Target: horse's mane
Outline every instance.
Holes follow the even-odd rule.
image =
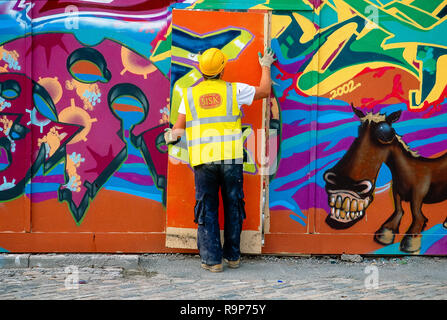
[[[377,113],[375,114],[371,112],[369,112],[363,117],[359,119],[363,122],[364,122],[368,121],[376,123],[386,121],[386,116],[383,114]],[[420,156],[417,151],[411,150],[411,148],[403,141],[401,136],[395,134],[397,140],[401,145],[405,151],[409,152],[413,157],[420,157]]]
[[[413,157],[420,157],[419,153],[417,151],[411,150],[409,146],[402,140],[402,137],[396,134],[396,137],[398,141],[406,151],[410,153]]]

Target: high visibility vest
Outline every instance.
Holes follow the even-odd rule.
[[[236,84],[230,83],[220,80],[206,80],[196,86],[185,89],[183,95],[186,108],[186,134],[190,164],[193,166],[212,162],[237,159],[242,163],[243,155],[243,143],[241,125],[241,113],[236,98]]]

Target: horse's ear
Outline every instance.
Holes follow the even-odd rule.
[[[351,106],[353,111],[357,116],[357,117],[361,119],[361,118],[365,117],[365,114],[360,110],[354,107],[354,106],[351,102]]]
[[[394,112],[387,116],[386,118],[386,122],[390,124],[397,121],[397,119],[398,121],[401,115],[402,111],[403,110],[399,110],[399,111]]]

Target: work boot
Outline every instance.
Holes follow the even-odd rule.
[[[223,270],[223,266],[222,263],[213,265],[208,265],[202,262],[201,267],[204,269],[215,273],[224,271]]]
[[[229,268],[239,268],[240,264],[240,258],[234,261],[232,261],[225,259],[224,259],[226,263],[227,263]]]

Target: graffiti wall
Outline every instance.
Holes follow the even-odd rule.
[[[279,59],[273,70],[274,90],[278,105],[281,128],[281,137],[278,169],[270,182],[270,229],[272,240],[281,238],[290,251],[319,252],[355,252],[385,254],[445,254],[447,234],[445,222],[446,194],[444,169],[445,149],[445,92],[446,84],[444,60],[447,44],[440,35],[445,27],[446,1],[396,1],[329,0],[325,1],[308,1],[314,12],[293,12],[277,11],[273,13],[272,45]],[[287,236],[274,236],[275,232],[288,232]],[[279,246],[274,245],[270,249],[278,250]]]
[[[166,245],[167,228],[194,229],[192,214],[192,174],[182,142],[169,151],[163,140],[163,130],[175,122],[180,95],[178,88],[199,83],[196,55],[206,46],[219,46],[231,55],[227,81],[240,81],[256,85],[257,54],[268,42],[278,58],[272,68],[273,91],[267,107],[271,112],[265,120],[262,105],[244,109],[246,199],[248,211],[259,219],[244,225],[245,230],[257,230],[257,246],[262,253],[447,254],[447,183],[445,169],[447,129],[446,92],[447,44],[445,38],[447,4],[446,0],[304,0],[300,1],[272,0],[229,1],[225,0],[98,0],[0,1],[0,252],[153,252],[186,251]],[[259,129],[271,132],[263,147],[268,151],[270,167],[267,174],[260,169],[255,136]],[[172,21],[178,8],[198,18]],[[218,10],[245,18],[211,19]]]
[[[1,138],[1,168],[2,172],[0,221],[0,246],[9,251],[98,251],[139,250],[163,247],[163,240],[151,240],[151,235],[163,234],[164,229],[167,177],[167,150],[163,142],[162,134],[168,123],[170,90],[169,71],[170,65],[169,48],[166,44],[170,31],[171,1],[0,1],[0,38]]]

